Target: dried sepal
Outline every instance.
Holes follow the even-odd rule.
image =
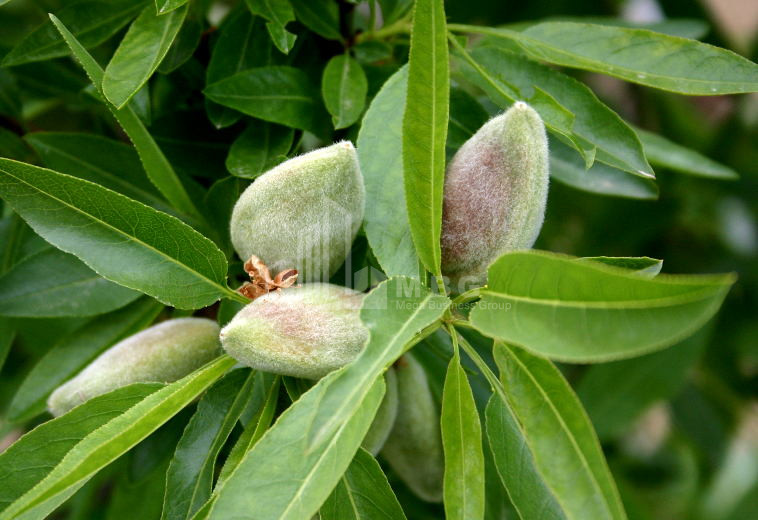
[[[272,291],[292,287],[298,279],[298,271],[295,269],[286,269],[280,272],[272,279],[270,275],[270,271],[263,261],[255,255],[252,255],[245,263],[243,267],[250,277],[250,282],[245,282],[237,291],[244,296],[253,300]]]

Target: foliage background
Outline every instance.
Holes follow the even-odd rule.
[[[714,322],[692,341],[691,356],[658,354],[590,369],[573,365],[563,367],[595,421],[631,518],[747,518],[758,510],[758,292],[758,96],[684,97],[626,83],[590,73],[568,71],[591,85],[597,94],[628,121],[694,149],[734,169],[741,175],[737,181],[706,180],[656,167],[659,200],[636,200],[590,194],[552,182],[546,222],[536,247],[581,256],[647,256],[664,259],[664,273],[738,272],[739,278]],[[123,140],[107,117],[103,106],[83,91],[88,83],[80,68],[67,57],[0,70],[0,101],[11,98],[11,103],[0,104],[0,155],[40,163],[32,150],[16,137],[39,131],[92,132]],[[156,76],[151,83],[150,130],[177,169],[206,187],[226,173],[225,160],[230,144],[245,126],[241,123],[219,131],[212,128],[205,115],[202,87],[215,32],[204,30],[193,58],[169,74]],[[501,2],[490,0],[447,1],[446,6],[449,22],[494,25],[559,16],[617,16],[631,11],[628,4],[610,1]],[[9,404],[14,391],[37,360],[65,333],[82,324],[84,320],[20,319],[14,321],[18,333],[0,374],[0,410]],[[713,16],[717,2],[657,1],[665,17],[690,19],[708,30],[702,41],[732,49],[755,61],[758,55],[755,31],[737,31]],[[53,0],[16,0],[0,8],[0,58],[33,28],[66,3]],[[150,509],[149,475],[160,474],[161,459],[143,463],[140,454],[160,452],[160,446],[172,446],[188,417],[186,410],[144,443],[123,464],[130,465],[135,488],[119,487],[146,498],[139,506]],[[114,496],[109,511],[92,505],[108,502],[107,472],[82,490],[70,503],[71,518],[116,517],[127,496]],[[307,45],[297,57],[298,64],[319,83],[324,60],[341,52],[340,44],[311,35],[316,45]],[[364,63],[369,82],[369,98],[404,59],[402,41],[392,59]],[[435,517],[439,512],[398,491],[410,518]],[[105,64],[123,35],[124,29],[91,52]],[[20,433],[18,426],[0,423],[0,449]],[[355,127],[336,133],[340,137],[355,139]],[[745,16],[750,16],[749,2],[743,2]],[[628,422],[620,410],[638,419]],[[87,500],[87,493],[100,496],[96,501]],[[27,247],[40,247],[31,239]]]

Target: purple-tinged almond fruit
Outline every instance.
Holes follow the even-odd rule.
[[[537,238],[543,222],[547,197],[549,178],[548,143],[543,123],[537,112],[523,102],[517,102],[506,112],[493,118],[480,128],[459,150],[449,164],[446,172],[441,243],[442,253],[442,273],[452,281],[454,292],[460,284],[482,285],[486,282],[487,266],[505,252],[531,248]]]
[[[220,337],[224,350],[239,362],[255,369],[277,374],[312,379],[318,379],[353,360],[362,349],[368,337],[368,332],[360,320],[360,310],[364,294],[345,287],[322,283],[312,283],[268,293],[249,303],[222,329]]]

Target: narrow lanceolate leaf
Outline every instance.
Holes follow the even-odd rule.
[[[44,478],[15,500],[0,514],[0,520],[16,519],[23,515],[29,518],[41,518],[54,509],[100,470],[148,436],[191,402],[226,372],[236,362],[227,356],[222,356],[198,370],[174,383],[167,385],[152,393],[84,437],[72,447],[59,462],[45,468]],[[87,409],[89,402],[67,413],[63,418]]]
[[[320,520],[373,520],[377,519],[394,520],[405,520],[405,515],[378,462],[364,449],[360,448],[344,475],[319,511]]]
[[[243,458],[248,452],[270,427],[274,417],[278,400],[281,377],[275,375],[269,387],[265,388],[266,392],[260,408],[245,426],[245,430],[234,445],[222,468],[218,478],[218,486],[220,486],[235,470]],[[259,372],[258,377],[262,379],[266,376]]]
[[[625,270],[560,255],[536,251],[506,253],[489,267],[489,286],[482,293],[482,300],[471,312],[471,322],[481,332],[549,358],[571,362],[597,362],[635,356],[671,345],[691,335],[715,314],[735,280],[733,274],[693,276],[659,275],[653,279]]]
[[[568,22],[544,22],[531,27],[522,32],[499,29],[472,30],[513,39],[535,58],[560,65],[603,73],[636,83],[664,90],[691,95],[715,95],[752,92],[758,91],[758,65],[730,51],[692,40],[658,33],[647,30]]]
[[[347,366],[324,377],[283,413],[274,425],[247,454],[219,490],[210,511],[209,519],[244,517],[254,510],[262,518],[297,519],[309,518],[318,511],[349,465],[371,423],[384,391],[382,372],[399,357],[418,333],[441,317],[449,302],[445,297],[432,294],[415,280],[400,277],[391,279],[381,284],[365,298],[360,317],[370,332],[369,342],[357,359]]]
[[[177,175],[161,150],[133,109],[129,105],[116,111],[106,100],[106,104],[137,150],[145,170],[150,180],[174,207],[186,215],[202,220],[198,212]],[[96,90],[102,95],[103,71],[94,59],[62,23],[55,16],[50,15],[52,21],[62,36],[74,56],[81,65],[92,82]]]
[[[445,457],[444,494],[445,514],[448,519],[472,520],[484,518],[485,504],[484,459],[482,444],[481,426],[472,391],[464,369],[461,365],[459,355],[456,351],[448,366],[442,397],[441,426],[443,445]]]
[[[187,14],[186,5],[167,14],[157,15],[154,6],[148,5],[130,27],[105,70],[102,85],[104,96],[118,108],[123,108],[136,92],[143,86],[156,70],[167,53],[179,31]]]
[[[300,69],[283,66],[251,68],[207,86],[203,92],[212,101],[260,119],[310,131],[319,135],[325,135],[324,119],[326,115],[320,100],[319,92],[306,73]]]
[[[368,85],[365,74],[361,66],[356,60],[346,54],[333,57],[327,64],[322,77],[322,92],[327,110],[332,115],[332,119],[335,129],[345,128],[357,121],[363,111]]]
[[[446,22],[442,0],[417,0],[414,9],[409,61],[407,95],[402,129],[403,135],[402,145],[405,194],[413,240],[419,257],[427,270],[433,274],[440,275],[440,242],[443,189],[445,170],[445,151],[449,106],[449,71]]]
[[[181,520],[191,517],[210,496],[212,488],[216,460],[221,449],[243,411],[252,387],[254,375],[249,369],[238,369],[227,375],[211,387],[199,402],[195,413],[186,428],[178,444],[166,475],[166,486],[163,510],[161,518],[165,520]]]
[[[600,162],[595,162],[588,170],[585,163],[579,155],[567,145],[556,139],[550,139],[550,174],[552,178],[564,184],[580,190],[601,195],[644,200],[653,200],[658,198],[659,192],[658,187],[654,179],[629,173]]]
[[[140,12],[147,3],[147,0],[81,0],[67,3],[65,7],[56,12],[56,16],[62,20],[85,47],[90,48],[98,45],[116,33]],[[64,56],[68,54],[67,46],[60,38],[52,23],[48,21],[29,34],[6,55],[3,61],[3,66],[12,66]]]
[[[512,85],[504,75],[486,69],[471,56],[456,38],[451,37],[450,41],[459,55],[463,58],[463,73],[466,78],[481,87],[492,101],[503,109],[507,109],[514,103],[528,96],[528,102],[540,115],[547,129],[572,146],[582,157],[587,169],[593,164],[597,148],[573,133],[575,114],[561,104],[552,96],[543,89],[537,86],[522,95],[516,86]]]
[[[140,162],[139,156],[134,148],[123,142],[93,134],[82,133],[36,132],[24,136],[25,141],[37,152],[46,167],[70,175],[94,182],[163,211],[172,210],[148,179]]]
[[[101,276],[122,285],[148,294],[166,304],[189,309],[204,307],[224,296],[234,295],[225,283],[227,263],[223,253],[210,241],[179,220],[93,183],[46,169],[6,159],[0,159],[0,196],[40,235],[58,248],[75,255]]]
[[[652,169],[646,160],[642,146],[634,130],[628,125],[612,110],[598,99],[592,91],[582,83],[562,73],[517,54],[501,48],[488,46],[477,48],[470,53],[473,58],[494,77],[507,82],[518,91],[520,98],[529,101],[541,91],[548,94],[574,115],[571,131],[585,149],[596,147],[596,159],[615,168],[646,176],[653,176]]]
[[[383,270],[388,276],[399,275],[413,277],[418,277],[419,264],[412,238],[403,184],[402,135],[402,121],[404,112],[407,83],[407,67],[403,67],[387,80],[370,105],[363,119],[357,141],[358,155],[366,189],[366,206],[364,226],[371,248]]]
[[[0,455],[0,517],[5,518],[6,509],[42,481],[52,468],[58,465],[67,453],[79,442],[88,435],[160,389],[164,385],[156,384],[137,384],[128,386],[94,398],[83,405],[62,416],[44,423],[22,437]]]
[[[63,337],[37,362],[18,388],[8,408],[8,418],[15,422],[21,422],[44,412],[46,399],[53,390],[75,375],[101,353],[117,342],[149,325],[163,308],[158,302],[145,298],[117,311],[91,320],[71,333]]]
[[[637,274],[652,278],[660,274],[663,264],[663,260],[647,257],[616,257],[598,256],[596,257],[583,257],[577,260],[585,260],[600,263],[633,271]]]
[[[498,472],[514,505],[522,518],[559,519],[591,518],[601,520],[624,520],[626,516],[614,482],[591,424],[572,389],[557,369],[547,360],[533,356],[519,349],[496,343],[494,353],[501,374],[500,381],[504,391],[495,390],[486,410],[487,432]]]
[[[124,306],[139,297],[140,293],[113,283],[101,277],[75,257],[53,248],[49,248],[19,262],[7,273],[0,278],[0,316],[31,317],[55,317],[88,316],[103,314]]]
[[[732,169],[705,156],[691,149],[675,143],[660,135],[639,129],[636,130],[644,147],[645,153],[653,164],[679,172],[692,175],[718,179],[738,179],[738,174]]]
[[[157,12],[162,15],[180,7],[186,4],[189,0],[155,0],[155,4]]]

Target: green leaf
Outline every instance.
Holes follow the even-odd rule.
[[[522,347],[545,357],[572,362],[597,362],[635,356],[671,345],[691,335],[715,314],[735,280],[733,274],[689,276],[660,275],[652,279],[625,270],[560,255],[536,251],[505,253],[489,267],[488,288],[482,291],[482,299],[471,312],[470,321],[482,333]]]
[[[445,514],[448,519],[472,520],[484,518],[485,505],[484,458],[483,452],[481,426],[472,391],[465,371],[461,365],[457,349],[448,366],[442,397],[441,426],[443,445],[445,456],[444,493]]]
[[[500,371],[500,379],[504,392],[495,392],[486,409],[487,432],[498,472],[521,518],[563,518],[626,519],[625,513],[614,482],[591,424],[572,389],[552,363],[515,348],[496,343],[494,351],[495,359]]]
[[[691,370],[701,355],[710,336],[710,327],[706,326],[696,334],[669,349],[632,359],[591,366],[581,378],[576,388],[579,397],[584,405],[601,440],[609,440],[623,433],[647,408],[655,403],[672,398],[684,384]]]
[[[656,259],[648,257],[616,257],[599,256],[595,257],[583,257],[578,260],[587,260],[634,271],[638,274],[650,277],[654,277],[660,273],[663,264],[663,260]]]
[[[109,103],[105,103],[136,148],[149,179],[175,208],[185,214],[203,221],[197,210],[167,159],[132,108],[128,106],[116,111]],[[98,92],[103,95],[102,85],[104,73],[98,64],[61,22],[51,14],[50,16],[54,24],[70,48],[72,53],[82,66]]]
[[[52,317],[91,316],[106,313],[124,306],[138,298],[141,294],[102,278],[74,256],[53,248],[49,248],[20,262],[0,278],[0,316],[29,317]]]
[[[224,481],[234,472],[244,457],[270,427],[275,414],[278,401],[281,376],[274,376],[269,386],[263,388],[266,392],[263,396],[262,405],[253,418],[245,425],[245,429],[233,447],[222,468],[218,478],[218,486],[221,486]],[[264,376],[261,372],[257,376]]]
[[[156,9],[159,15],[165,14],[182,6],[186,4],[189,0],[155,0]]]
[[[163,15],[157,15],[153,6],[147,6],[130,27],[105,70],[102,82],[103,95],[119,109],[123,108],[132,97],[150,78],[168,52],[182,25],[187,13],[187,7],[185,6]]]
[[[164,307],[151,299],[142,299],[112,313],[92,319],[84,325],[63,337],[35,364],[18,388],[8,408],[8,418],[16,423],[30,419],[45,410],[46,400],[50,393],[66,381],[74,376],[105,350],[119,341],[149,325]]]
[[[206,70],[206,84],[209,85],[249,68],[271,65],[271,59],[272,47],[268,37],[263,33],[261,19],[254,18],[246,9],[232,15],[229,20],[222,25],[219,31],[219,36],[213,47],[210,61]],[[231,125],[243,117],[240,112],[224,107],[206,99],[206,110],[211,121],[218,129]]]
[[[417,254],[426,269],[433,274],[440,276],[440,240],[442,216],[443,187],[445,172],[445,150],[449,107],[449,71],[446,22],[442,0],[416,0],[409,59],[407,91],[402,130],[402,150],[405,193],[411,231]]]
[[[361,65],[347,54],[334,56],[327,64],[322,75],[322,92],[326,108],[332,116],[332,121],[336,130],[348,127],[358,120],[364,108],[368,85],[366,77]]]
[[[287,54],[292,48],[295,42],[296,36],[285,29],[287,23],[294,20],[295,17],[290,0],[245,0],[249,9],[253,14],[258,15],[267,20],[267,29],[273,42],[281,52]]]
[[[667,18],[657,22],[635,22],[616,17],[592,16],[560,16],[560,20],[554,21],[564,21],[582,23],[589,23],[601,25],[642,29],[670,35],[693,39],[700,39],[707,35],[710,29],[707,22],[703,20],[695,18]],[[537,24],[527,22],[525,28]]]
[[[551,139],[549,148],[550,152],[550,176],[564,184],[580,190],[600,195],[621,197],[644,200],[656,200],[660,192],[654,179],[631,174],[599,162],[596,162],[587,170],[585,164],[577,153],[568,146],[555,139]]]
[[[55,13],[65,24],[86,48],[95,47],[115,34],[139,13],[146,6],[147,0],[82,0],[71,2]],[[51,22],[48,21],[30,33],[7,54],[2,62],[2,66],[11,66],[50,59],[67,55],[68,49]]]
[[[203,92],[210,100],[257,118],[295,128],[308,130],[318,135],[325,135],[324,120],[327,116],[320,102],[320,94],[304,70],[285,66],[271,66],[254,68],[246,70],[207,86]]]
[[[92,399],[62,416],[41,424],[18,440],[0,455],[0,518],[10,518],[8,507],[19,500],[41,482],[53,468],[60,464],[64,457],[83,439],[163,387],[163,385],[153,383],[147,384],[140,383],[125,387]]]
[[[758,91],[758,65],[730,51],[688,39],[665,35],[642,29],[634,29],[568,22],[546,22],[533,26],[520,33],[505,30],[487,29],[487,33],[514,39],[534,58],[560,65],[603,73],[635,83],[673,92],[692,95],[717,95]]]
[[[406,15],[411,9],[413,5],[413,0],[378,0],[378,2],[381,7],[382,15],[385,26],[395,22]]]
[[[211,495],[216,460],[221,449],[243,411],[252,387],[254,375],[249,369],[239,369],[228,374],[209,389],[198,404],[197,409],[184,431],[166,474],[166,489],[161,519],[188,519]]]
[[[204,27],[204,13],[201,11],[202,7],[199,2],[194,2],[189,5],[184,22],[165,56],[158,67],[158,71],[162,74],[168,74],[176,70],[190,59],[199,45]],[[186,0],[182,2],[186,4]]]
[[[355,361],[323,378],[282,414],[274,425],[246,455],[220,489],[209,515],[211,519],[243,517],[253,510],[262,518],[298,519],[309,518],[315,514],[344,473],[358,449],[380,403],[384,389],[382,372],[409,347],[411,341],[419,338],[418,332],[438,321],[450,302],[445,297],[432,294],[415,280],[399,277],[383,282],[364,299],[360,317],[370,332],[368,344]]]
[[[314,32],[327,39],[336,40],[342,40],[342,36],[339,29],[340,25],[339,12],[339,8],[337,3],[331,0],[290,0],[296,16],[300,22]]]
[[[616,168],[642,175],[652,176],[652,169],[645,159],[642,146],[634,130],[630,127],[612,110],[602,103],[588,87],[576,80],[562,73],[520,55],[498,47],[479,47],[470,52],[471,56],[495,78],[506,81],[516,89],[521,99],[531,102],[533,97],[540,91],[548,94],[574,115],[571,132],[578,138],[583,149],[596,148],[596,159]]]
[[[734,170],[695,151],[675,143],[658,134],[639,129],[636,130],[644,147],[645,152],[648,158],[652,163],[675,171],[692,175],[718,179],[738,179],[738,174]]]
[[[320,520],[373,520],[381,518],[391,520],[404,520],[406,517],[379,464],[366,450],[360,448],[344,475],[319,511]]]
[[[69,450],[63,459],[51,467],[44,478],[22,496],[14,500],[0,515],[0,519],[5,520],[21,516],[36,517],[45,516],[100,470],[145,438],[191,402],[226,372],[236,362],[227,356],[222,356],[198,370],[176,382],[165,386],[152,393],[86,436]],[[65,418],[89,407],[87,403],[61,417]]]
[[[366,206],[364,228],[371,248],[383,270],[388,276],[399,275],[418,278],[419,263],[412,240],[403,184],[402,141],[402,125],[407,83],[407,67],[403,67],[387,80],[370,105],[363,119],[357,141],[358,155],[366,189]]]
[[[95,184],[49,170],[6,159],[0,159],[0,196],[20,214],[38,234],[60,249],[75,255],[101,276],[124,286],[144,292],[167,304],[180,308],[198,308],[206,306],[225,296],[234,298],[234,293],[225,284],[227,262],[222,252],[210,241],[179,220]]]
[[[294,140],[294,131],[290,128],[260,121],[251,121],[243,132],[239,135],[230,148],[226,161],[226,167],[231,174],[241,178],[254,179],[285,160]]]
[[[466,91],[460,88],[452,88],[450,94],[450,118],[448,126],[447,145],[447,153],[448,159],[452,158],[459,148],[483,126],[489,118],[489,115],[483,106],[470,94]]]
[[[136,151],[125,143],[93,134],[75,133],[41,132],[26,135],[24,139],[37,153],[48,168],[96,183],[163,211],[172,210],[160,196],[145,174]]]

